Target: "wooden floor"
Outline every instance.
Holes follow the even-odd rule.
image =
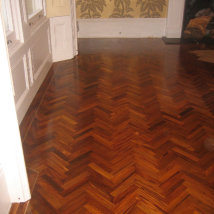
[[[34,101],[21,126],[21,130],[27,167],[38,175],[33,191],[28,213],[39,214],[115,214],[214,214],[214,64],[199,61],[190,51],[203,48],[199,45],[166,45],[159,39],[81,39],[79,43],[80,53],[77,59],[56,63],[53,67]]]

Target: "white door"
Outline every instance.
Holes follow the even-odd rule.
[[[0,166],[0,178],[0,213],[4,213],[8,208],[12,202],[22,202],[26,201],[30,199],[30,193],[26,171],[23,153],[18,124],[13,93],[12,84],[7,51],[7,47],[6,40],[3,29],[1,15],[0,17],[0,48],[1,52],[0,59],[1,74],[0,83]]]
[[[52,54],[53,62],[61,61],[64,60],[71,59],[77,55],[78,54],[77,39],[77,34],[76,13],[76,9],[75,0],[46,0],[47,4],[47,15],[50,19],[51,38]]]
[[[0,165],[0,191],[1,189],[0,194],[0,213],[3,214],[7,214],[9,211],[11,206],[11,202],[8,191],[7,185],[6,183],[4,174],[1,164]]]

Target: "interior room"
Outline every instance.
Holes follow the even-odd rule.
[[[214,0],[59,0],[0,0],[0,38],[1,60],[0,97],[1,97],[0,118],[1,141],[0,146],[0,214],[6,214],[172,214],[214,214],[214,28]]]

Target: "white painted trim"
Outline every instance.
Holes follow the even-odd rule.
[[[110,18],[108,19],[78,19],[79,28],[78,37],[79,38],[141,38],[152,37],[159,38],[165,36],[166,22],[166,18]]]
[[[72,59],[75,55],[73,48],[72,29],[71,16],[64,16],[60,17],[54,17],[50,18],[50,29],[51,37],[52,57],[52,61],[55,62],[70,59]]]
[[[185,0],[169,0],[168,9],[168,15],[166,29],[166,37],[169,38],[181,38],[181,34],[183,25],[183,18],[184,14]]]
[[[28,92],[24,93],[20,98],[16,104],[17,119],[18,119],[19,124],[20,124],[24,117],[32,101],[40,87],[46,76],[50,68],[51,68],[52,62],[51,56],[48,56],[44,61],[40,67],[39,71],[36,74],[36,79],[37,83],[32,85],[30,93]]]
[[[20,124],[26,113],[33,99],[42,83],[52,64],[52,59],[50,47],[48,47],[49,52],[41,62],[39,67],[34,71],[35,73],[33,74],[33,65],[34,59],[32,59],[32,50],[35,46],[38,39],[42,39],[41,37],[45,31],[49,35],[49,20],[43,17],[37,25],[33,27],[31,32],[25,36],[25,42],[18,48],[17,48],[11,53],[10,49],[10,62],[12,73],[17,72],[17,66],[23,58],[27,58],[27,70],[25,69],[26,74],[27,72],[27,77],[25,81],[26,83],[26,90],[22,92],[22,93],[19,99],[15,98],[16,102],[17,117]],[[19,80],[14,79],[14,83]],[[41,47],[41,51],[45,51]],[[49,40],[49,36],[47,35],[47,36]],[[51,41],[46,41],[49,43]],[[40,54],[39,52],[36,54]]]
[[[0,95],[1,99],[0,112],[0,128],[1,132],[0,135],[1,139],[0,148],[0,162],[2,166],[8,191],[10,198],[10,202],[24,202],[30,199],[30,193],[23,153],[18,124],[17,119],[13,93],[11,75],[10,71],[8,55],[6,41],[3,30],[2,21],[0,15],[0,41],[1,59],[0,64],[2,72],[1,71],[0,86]]]
[[[76,11],[76,1],[73,1],[71,0],[71,21],[72,25],[71,23],[72,27],[72,38],[73,50],[74,56],[78,55],[78,47],[77,32],[77,20],[76,16],[77,18]]]
[[[5,179],[4,173],[1,164],[0,167],[0,191],[1,189],[0,194],[0,213],[3,214],[8,214],[10,210],[11,206],[11,202],[10,200],[8,191]]]

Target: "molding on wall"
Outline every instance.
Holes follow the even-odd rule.
[[[38,76],[36,80],[36,84],[33,84],[31,88],[31,92],[29,93],[24,94],[21,98],[16,104],[17,119],[18,119],[19,124],[20,124],[26,113],[33,99],[40,87],[46,76],[52,65],[52,60],[50,54],[44,61],[40,68],[39,76]]]
[[[13,91],[15,100],[17,116],[19,124],[20,124],[27,111],[30,104],[43,81],[50,68],[52,64],[52,58],[51,51],[49,45],[50,41],[49,40],[50,35],[49,20],[47,19],[42,19],[29,34],[28,31],[25,36],[25,42],[11,54],[10,55],[10,61],[11,71],[13,83]]]
[[[167,19],[165,18],[119,18],[115,19],[78,19],[79,28],[78,37],[79,38],[113,38],[111,37],[118,38],[142,38],[151,37],[160,38],[164,36],[165,36],[166,24]]]

